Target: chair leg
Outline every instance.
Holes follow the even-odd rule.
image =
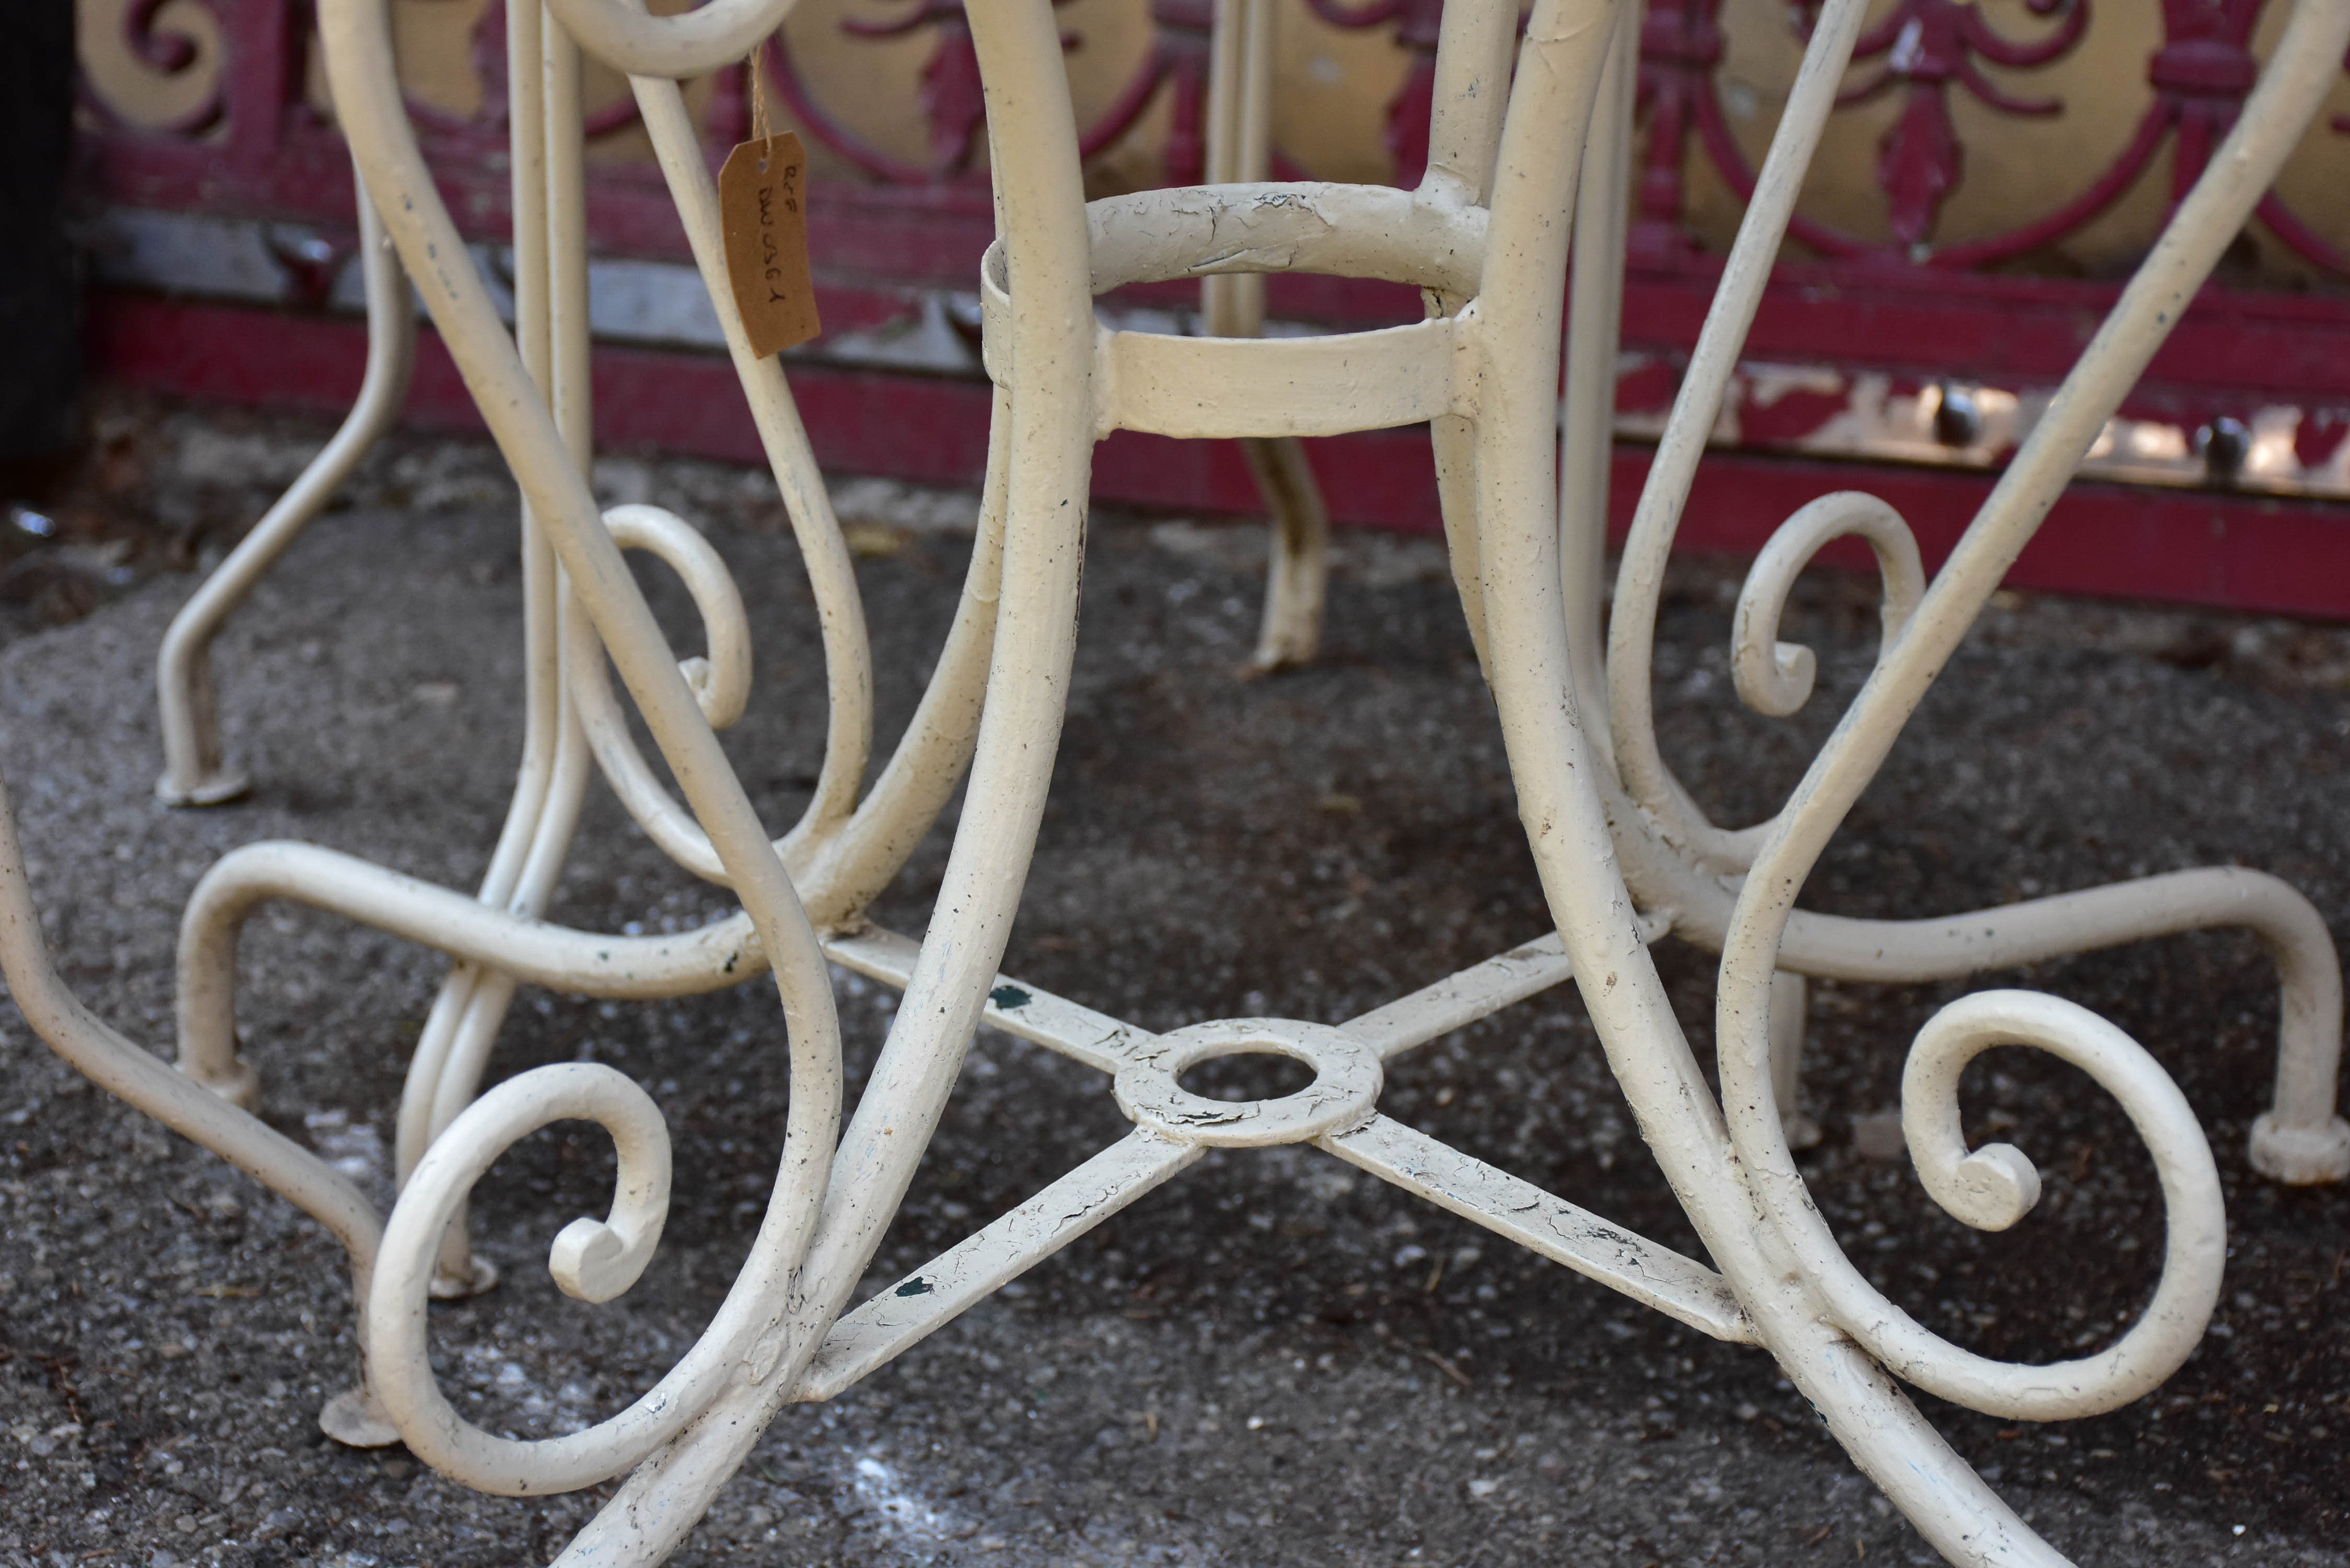
[[[211,805],[238,799],[251,787],[248,775],[226,763],[220,737],[209,655],[213,640],[269,569],[308,525],[396,419],[407,395],[414,362],[416,327],[413,294],[362,182],[358,193],[360,246],[369,326],[369,352],[360,392],[335,436],[173,618],[158,653],[158,701],[166,765],[155,786],[158,798],[174,806]]]
[[[982,72],[1004,88],[990,104],[991,165],[1000,171],[1000,209],[1028,302],[1015,321],[1003,488],[1007,522],[993,655],[968,789],[929,936],[857,1113],[843,1135],[834,1168],[858,1176],[832,1185],[774,1356],[760,1355],[753,1376],[733,1383],[698,1422],[632,1473],[563,1554],[567,1563],[658,1563],[683,1539],[793,1394],[808,1357],[870,1262],[940,1115],[1000,963],[1044,810],[1072,665],[1092,445],[1090,289],[1075,127],[1060,81],[1059,26],[1042,0],[992,0],[970,12]]]
[[[1240,446],[1272,514],[1269,531],[1269,566],[1263,620],[1250,669],[1260,673],[1312,661],[1317,652],[1323,620],[1328,566],[1328,523],[1326,506],[1300,441],[1293,438],[1243,438]]]
[[[1269,566],[1263,623],[1247,673],[1259,674],[1311,661],[1318,650],[1327,573],[1327,511],[1300,442],[1292,438],[1243,438],[1239,443],[1269,516]],[[1263,181],[1269,173],[1274,13],[1270,0],[1218,0],[1211,36],[1204,176],[1211,185]],[[1201,299],[1205,329],[1211,336],[1253,337],[1262,335],[1265,283],[1262,275],[1225,274],[1203,278]]]

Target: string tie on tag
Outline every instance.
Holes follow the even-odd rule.
[[[768,172],[768,147],[772,135],[767,109],[764,83],[764,54],[766,40],[763,38],[752,47],[744,62],[747,72],[751,113],[751,140],[759,147],[758,168],[762,174]]]

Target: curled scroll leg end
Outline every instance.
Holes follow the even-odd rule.
[[[363,1384],[337,1394],[322,1407],[318,1419],[320,1429],[334,1441],[351,1448],[370,1449],[388,1447],[401,1441],[400,1434],[368,1387]]]
[[[191,1073],[190,1076],[219,1097],[247,1112],[255,1112],[261,1101],[261,1081],[256,1069],[241,1056],[234,1058],[231,1071],[217,1076]]]
[[[561,1291],[576,1299],[595,1303],[608,1302],[626,1292],[641,1273],[650,1248],[631,1248],[628,1236],[604,1221],[585,1218],[572,1221],[558,1234],[550,1249],[549,1271]]]
[[[1970,1154],[1956,1166],[1954,1188],[1945,1204],[1955,1216],[1972,1228],[1989,1231],[2005,1231],[2022,1219],[2037,1202],[2043,1190],[2035,1165],[2020,1149],[2006,1144],[1990,1144]]]
[[[432,1299],[443,1301],[464,1299],[486,1293],[495,1287],[500,1278],[497,1267],[485,1259],[473,1255],[468,1257],[462,1271],[452,1269],[445,1262],[436,1269],[430,1282],[429,1293]]]
[[[2261,1115],[2254,1123],[2250,1140],[2250,1162],[2262,1175],[2288,1185],[2314,1185],[2339,1182],[2350,1177],[2350,1123],[2336,1116],[2316,1127],[2281,1125],[2273,1112]]]
[[[715,729],[727,729],[740,715],[739,709],[729,712],[709,659],[700,656],[693,656],[679,661],[679,669],[705,719]]]
[[[240,799],[251,790],[251,778],[240,770],[223,768],[210,773],[186,787],[180,786],[168,772],[159,778],[154,790],[158,799],[167,805],[177,807],[201,807],[225,804]]]
[[[1313,663],[1318,652],[1322,617],[1319,604],[1306,604],[1284,594],[1270,600],[1256,645],[1248,663],[1240,672],[1244,680],[1286,668],[1298,668]]]

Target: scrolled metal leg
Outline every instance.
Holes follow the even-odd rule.
[[[343,1246],[350,1262],[355,1294],[364,1300],[382,1235],[382,1220],[349,1178],[200,1081],[172,1070],[90,1013],[60,979],[46,946],[24,866],[13,809],[0,782],[0,974],[29,1027],[68,1064],[99,1087],[223,1158],[317,1220]],[[398,1440],[366,1376],[368,1338],[360,1324],[361,1376],[359,1385],[330,1398],[319,1419],[328,1435],[352,1446],[380,1447]]]
[[[535,0],[505,0],[513,193],[515,347],[531,380],[550,400],[564,403],[564,435],[585,462],[584,258],[555,265],[558,170],[577,171],[577,127],[564,120],[577,119],[577,55],[548,36],[544,7]],[[479,893],[484,904],[528,911],[543,908],[581,806],[588,777],[577,725],[568,712],[558,665],[563,596],[560,570],[544,529],[525,498],[521,518],[525,718],[523,751],[515,788]],[[402,1185],[449,1115],[435,1113],[452,1062],[478,1064],[486,1057],[513,992],[474,964],[458,963],[446,976],[419,1037],[404,1085],[395,1138],[395,1176]],[[495,1267],[472,1256],[463,1220],[452,1227],[432,1289],[439,1299],[461,1298],[495,1285]],[[457,1070],[467,1085],[478,1081],[477,1067]]]
[[[802,548],[823,629],[831,710],[824,762],[808,810],[776,847],[799,867],[846,828],[871,743],[871,672],[864,625],[847,554],[777,362],[751,355],[724,284],[714,189],[675,82],[639,78],[632,84],[698,260],[710,282],[736,368]],[[699,876],[726,880],[708,841],[654,781],[618,718],[600,674],[603,655],[589,626],[561,593],[543,534],[525,514],[525,546],[533,742],[484,896],[529,914],[543,909],[559,872],[588,782],[584,745],[623,799]],[[517,0],[509,6],[515,141],[518,347],[536,381],[547,389],[567,447],[584,466],[590,436],[578,52],[560,26],[549,29],[537,5]],[[476,1088],[514,990],[511,980],[462,964],[452,972],[421,1040],[400,1122],[402,1177]],[[684,574],[704,611],[721,688],[709,686],[710,661],[689,661],[683,668],[709,719],[723,727],[738,711],[749,673],[737,594],[713,553],[672,516],[623,508],[607,521],[619,543],[660,553]],[[495,1282],[495,1268],[467,1251],[461,1207],[432,1288],[442,1298],[475,1293]]]
[[[1328,524],[1326,509],[1301,443],[1294,439],[1242,438],[1243,454],[1272,514],[1264,609],[1250,668],[1260,672],[1311,662],[1319,650],[1328,573]]]
[[[1564,941],[1617,1077],[1706,1246],[1775,1357],[1856,1459],[1929,1540],[1957,1562],[2047,1564],[2061,1562],[1929,1428],[1874,1363],[1813,1314],[1757,1244],[1755,1200],[1736,1172],[1719,1121],[1707,1110],[1713,1103],[1681,1034],[1627,900],[1607,888],[1615,851],[1602,794],[1571,701],[1572,669],[1561,591],[1547,430],[1526,429],[1528,409],[1548,409],[1556,374],[1555,291],[1537,285],[1565,266],[1565,237],[1544,233],[1539,213],[1556,210],[1573,192],[1573,165],[1513,98],[1502,155],[1506,176],[1539,182],[1529,210],[1506,227],[1498,207],[1482,304],[1500,306],[1482,323],[1490,397],[1498,379],[1503,391],[1481,424],[1477,467],[1482,511],[1480,537],[1492,680],[1530,844]],[[1578,79],[1572,52],[1583,40],[1547,6],[1536,7],[1526,49],[1544,53],[1536,80],[1562,97],[1595,89],[1596,58]],[[1805,68],[1829,59],[1831,80],[1857,26],[1861,5],[1851,0],[1825,9]]]
[[[382,1262],[368,1296],[370,1355],[385,1407],[412,1451],[435,1469],[483,1491],[520,1496],[576,1490],[620,1473],[673,1438],[718,1397],[751,1344],[765,1328],[804,1252],[807,1232],[794,1212],[793,1182],[778,1181],[754,1251],[712,1325],[661,1381],[620,1413],[578,1433],[533,1441],[499,1437],[467,1422],[441,1395],[428,1362],[426,1299],[442,1246],[467,1192],[499,1155],[525,1134],[560,1119],[596,1120],[614,1136],[619,1167],[612,1210],[605,1220],[577,1219],[556,1238],[548,1269],[565,1293],[591,1302],[607,1302],[632,1286],[651,1257],[666,1217],[670,1192],[670,1142],[660,1111],[636,1084],[607,1066],[569,1064],[536,1069],[502,1084],[463,1110],[417,1166],[385,1232]]]
[[[1929,591],[1908,525],[1879,499],[1849,492],[1822,497],[1788,518],[1757,558],[1740,597],[1731,658],[1740,696],[1758,712],[1786,715],[1809,698],[1814,659],[1808,649],[1777,641],[1778,621],[1795,576],[1829,539],[1856,535],[1876,552],[1885,592],[1877,667],[1837,735],[1838,788],[1873,773],[1917,693],[1934,670],[1915,650],[1930,644],[1947,649],[1975,614],[2178,314],[2171,293],[2205,275],[2215,250],[2243,219],[2228,215],[2251,176],[2215,166],[2172,223],[2065,385],[2058,403],[2067,421],[2034,429],[2026,468],[2012,468]],[[2350,1177],[2350,1125],[2335,1115],[2342,1016],[2340,965],[2321,919],[2289,887],[2214,868],[1933,921],[1851,921],[1790,909],[1782,917],[1776,968],[1814,976],[1899,983],[1949,978],[2195,928],[2241,923],[2259,933],[2278,961],[2282,999],[2276,1102],[2253,1128],[2251,1162],[2272,1179],[2305,1185]],[[1833,81],[1799,77],[1678,397],[1624,549],[1610,628],[1607,675],[1615,769],[1604,781],[1629,886],[1648,904],[1670,910],[1677,932],[1717,950],[1731,940],[1733,900],[1721,877],[1749,875],[1805,798],[1800,792],[1774,819],[1734,831],[1712,824],[1664,763],[1656,741],[1649,670],[1665,561],[1707,437],[1833,99]],[[2246,161],[2279,161],[2298,134],[2309,83],[2279,79],[2261,99],[2271,114],[2236,144]],[[2297,25],[2311,30],[2336,24],[2299,9]],[[1872,692],[1885,699],[1862,723]]]
[[[2191,1352],[2217,1293],[2225,1234],[2217,1176],[2195,1118],[2168,1075],[2127,1036],[2073,1004],[2026,993],[1984,992],[1945,1008],[1914,1043],[1904,1089],[1905,1133],[1929,1190],[1968,1224],[2010,1224],[2036,1196],[2036,1176],[2020,1152],[1997,1145],[1968,1154],[1957,1127],[1954,1086],[1965,1059],[1990,1044],[2016,1043],[2052,1052],[2084,1068],[2120,1101],[2155,1159],[2170,1228],[2162,1281],[2145,1315],[2106,1351],[2054,1367],[2023,1367],[1989,1362],[1939,1339],[1886,1299],[1845,1258],[1818,1212],[1804,1199],[1776,1116],[1767,1023],[1770,987],[1797,889],[1995,585],[2192,292],[2247,216],[2331,83],[2334,52],[2350,43],[2350,2],[2301,0],[2277,53],[2211,169],[2189,195],[2052,405],[1773,825],[1742,886],[1723,948],[1716,1027],[1726,1126],[1740,1178],[1773,1246],[1839,1328],[1907,1381],[1979,1409],[2034,1420],[2106,1410],[2155,1386]]]
[[[962,1054],[987,1003],[1045,801],[1072,659],[1094,421],[1089,271],[1074,121],[1059,78],[1058,26],[1042,0],[995,0],[970,14],[989,92],[989,130],[1003,220],[1024,297],[1009,358],[1019,369],[1008,379],[1004,556],[992,666],[965,807],[945,872],[932,930],[841,1147],[821,1226],[802,1276],[804,1306],[778,1328],[772,1348],[756,1356],[754,1376],[732,1387],[703,1417],[634,1473],[566,1551],[562,1563],[657,1562],[678,1544],[791,1394],[879,1241],[950,1091]]]
[[[221,742],[209,650],[223,626],[396,420],[407,395],[414,362],[416,327],[413,295],[361,178],[356,180],[360,253],[369,346],[359,394],[337,432],[286,491],[181,608],[166,632],[156,660],[158,701],[166,766],[156,785],[157,796],[171,805],[212,805],[240,798],[250,787],[249,775],[227,763]]]
[[[1293,438],[1241,437],[1242,453],[1269,513],[1269,557],[1263,612],[1249,670],[1258,674],[1312,661],[1319,649],[1328,573],[1328,513],[1301,443]],[[1274,26],[1272,0],[1218,0],[1211,34],[1204,178],[1210,185],[1261,182],[1270,172]],[[1202,313],[1207,332],[1214,336],[1253,337],[1262,334],[1265,278],[1258,274],[1228,274],[1202,279]]]
[[[777,1261],[746,1311],[774,1312],[781,1284],[806,1254],[821,1197],[840,1096],[839,1030],[821,951],[794,889],[648,607],[633,584],[556,422],[501,327],[480,281],[467,271],[444,265],[425,275],[426,291],[437,322],[561,564],[579,610],[591,619],[743,903],[777,982],[787,1026],[793,1094],[785,1138],[784,1165],[763,1237],[762,1255]],[[380,0],[331,0],[320,9],[321,35],[342,123],[372,188],[383,192],[393,238],[411,265],[463,252],[419,154],[391,70],[388,23]],[[379,1319],[414,1312],[407,1295],[371,1292],[369,1314]],[[418,1164],[462,1160],[473,1152],[444,1135]],[[487,1141],[501,1125],[486,1112],[469,1136]],[[424,1240],[437,1250],[441,1231],[428,1224]],[[421,1265],[404,1252],[402,1281]],[[435,1209],[430,1217],[442,1225],[454,1214]]]

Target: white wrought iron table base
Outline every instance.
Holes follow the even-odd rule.
[[[1740,601],[1732,662],[1748,705],[1783,715],[1810,695],[1814,656],[1776,636],[1792,579],[1826,542],[1856,535],[1877,555],[1886,628],[1877,668],[1780,814],[1742,831],[1714,826],[1664,764],[1652,724],[1649,663],[1664,563],[1695,466],[1858,31],[1863,0],[1825,4],[1641,500],[1603,634],[1601,525],[1637,16],[1626,0],[1461,0],[1444,15],[1428,177],[1418,189],[1243,182],[1085,202],[1055,20],[1047,0],[972,0],[1002,233],[980,275],[996,404],[980,531],[958,615],[914,721],[868,788],[873,676],[854,576],[778,366],[752,355],[726,293],[714,193],[677,81],[739,59],[776,25],[786,0],[725,0],[662,18],[621,0],[514,0],[517,330],[507,337],[419,157],[395,79],[384,0],[321,0],[327,69],[362,181],[523,489],[528,735],[515,804],[478,897],[303,845],[248,845],[205,875],[182,925],[176,1073],[89,1015],[49,966],[13,834],[0,837],[0,967],[32,1027],[96,1082],[236,1163],[323,1220],[349,1251],[361,1307],[362,1382],[322,1417],[346,1441],[403,1441],[431,1466],[481,1490],[527,1496],[628,1479],[564,1555],[577,1563],[655,1563],[676,1548],[784,1405],[836,1393],[1214,1147],[1309,1143],[1715,1337],[1766,1348],[1859,1465],[1945,1556],[1965,1564],[2062,1562],[1926,1424],[1896,1381],[2014,1420],[2110,1410],[2158,1386],[2193,1351],[2216,1301],[2227,1235],[2213,1158],[2178,1088],[2135,1041],[2080,1006],[2029,992],[1978,992],[1939,1011],[1910,1045],[1901,1093],[1908,1151],[1936,1202],[1979,1230],[2014,1225],[2040,1196],[2037,1168],[2009,1144],[1969,1148],[1959,1119],[1959,1075],[1984,1049],[2022,1044],[2071,1062],[2118,1101],[2153,1157],[2169,1231],[2154,1299],[2112,1345],[2052,1366],[1996,1363],[1942,1340],[1870,1285],[1837,1247],[1789,1152],[1802,977],[1941,979],[2204,925],[2248,925],[2276,958],[2282,998],[2276,1096],[2253,1137],[2254,1164],[2289,1181],[2350,1175],[2350,1127],[2334,1114],[2343,993],[2331,937],[2305,899],[2262,873],[2208,868],[1930,921],[1840,920],[1795,909],[1809,872],[1979,610],[2316,110],[2350,39],[2350,0],[2299,0],[2262,86],[1947,565],[1929,582],[1906,524],[1873,497],[1830,494],[1791,517],[1757,562]],[[1240,1018],[1151,1035],[997,973],[1037,836],[1073,664],[1091,446],[1113,429],[1262,442],[1423,421],[1432,429],[1453,575],[1500,722],[1555,934],[1344,1023]],[[551,1065],[475,1094],[518,984],[636,1000],[718,990],[765,971],[779,988],[792,1090],[778,1175],[750,1255],[711,1327],[650,1392],[588,1430],[527,1442],[483,1430],[449,1404],[430,1368],[428,1301],[491,1282],[466,1244],[465,1199],[504,1148],[554,1120],[598,1121],[619,1152],[612,1210],[560,1231],[548,1266],[566,1293],[601,1303],[630,1287],[657,1248],[670,1203],[669,1134],[646,1092],[608,1067]],[[749,699],[750,659],[741,594],[714,550],[683,519],[648,504],[599,510],[590,494],[579,89],[580,47],[629,72],[802,545],[826,650],[829,713],[824,769],[801,824],[772,839],[715,739]],[[456,961],[411,1061],[399,1126],[400,1198],[387,1220],[338,1172],[248,1113],[261,1085],[235,1050],[236,933],[265,899],[296,898],[441,950]],[[1711,1262],[1679,1256],[1378,1113],[1385,1059],[1572,978],[1621,1088]],[[849,1311],[983,1022],[1097,1066],[1136,1130],[943,1255]],[[1236,306],[1205,339],[1107,330],[1091,298],[1124,284],[1287,269],[1417,284],[1427,319],[1383,331],[1263,341]],[[675,937],[564,929],[542,919],[595,774],[671,860],[739,898],[739,915]],[[1718,1097],[1698,1068],[1646,947],[1667,929],[1719,951]],[[940,898],[920,947],[867,927],[864,915],[969,774]],[[890,1035],[847,1122],[830,961],[903,988]],[[1235,1106],[1186,1091],[1185,1068],[1234,1052],[1288,1055],[1315,1075],[1295,1095]],[[707,651],[681,662],[621,557],[649,552],[685,582]],[[166,793],[224,792],[219,759],[181,736]],[[673,795],[633,740],[608,658],[676,785]],[[401,368],[404,323],[384,304],[385,377]],[[202,638],[165,670],[186,691]],[[383,377],[346,435],[362,445]]]

